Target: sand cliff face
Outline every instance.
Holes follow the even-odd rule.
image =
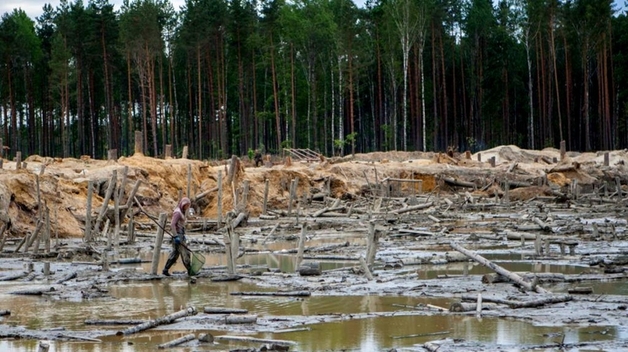
[[[135,196],[147,212],[156,215],[162,212],[171,213],[180,194],[191,196],[196,217],[216,218],[218,209],[218,179],[221,172],[222,186],[222,214],[234,209],[234,203],[242,202],[244,189],[248,182],[246,209],[251,217],[260,215],[264,199],[265,184],[268,179],[268,208],[287,209],[292,181],[297,179],[295,197],[305,207],[313,195],[322,193],[346,200],[375,196],[406,196],[413,192],[431,192],[452,193],[463,183],[471,194],[488,197],[502,196],[508,180],[509,198],[523,200],[565,191],[577,184],[582,189],[599,187],[605,183],[614,188],[618,180],[623,188],[628,182],[627,162],[628,154],[625,150],[608,152],[605,165],[605,152],[589,153],[568,152],[562,160],[557,149],[524,150],[512,145],[497,147],[474,154],[406,152],[380,152],[312,161],[278,159],[256,168],[249,160],[242,160],[234,167],[235,175],[230,175],[231,160],[209,162],[185,159],[158,159],[141,155],[122,157],[117,160],[65,159],[30,156],[18,170],[14,161],[4,160],[0,175],[0,225],[5,224],[7,236],[21,236],[33,232],[48,210],[51,226],[51,236],[79,237],[84,235],[89,181],[93,183],[92,218],[98,218],[115,170],[117,175],[103,220],[114,221],[115,194],[120,195],[119,205],[122,209],[131,202],[129,196],[137,185]],[[420,189],[414,184],[390,180],[422,180]],[[123,210],[121,224],[128,222]],[[494,157],[494,167],[490,161]]]

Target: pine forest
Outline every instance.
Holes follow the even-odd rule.
[[[250,154],[254,150],[275,154],[286,148],[309,148],[329,156],[393,150],[414,151],[476,150],[511,144],[532,150],[558,146],[564,140],[568,150],[589,151],[628,148],[628,17],[607,0],[370,0],[362,7],[349,0],[188,0],[178,10],[167,0],[127,0],[118,8],[106,0],[62,0],[58,6],[44,5],[42,16],[32,19],[20,8],[3,14],[0,23],[0,117],[5,158],[19,151],[24,155],[103,158],[114,148],[120,156],[133,154],[135,131],[143,131],[144,154],[159,157],[170,144],[175,155],[186,145],[192,158],[211,159]]]

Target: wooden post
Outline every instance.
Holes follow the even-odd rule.
[[[2,160],[4,156],[4,149],[3,138],[0,137],[0,160]]]
[[[217,227],[219,228],[221,227],[222,219],[222,204],[223,200],[222,183],[222,170],[218,170],[218,179],[217,181],[218,185],[217,206]]]
[[[505,204],[509,204],[510,203],[509,196],[509,189],[510,187],[509,182],[507,179],[504,183],[504,196]]]
[[[294,179],[291,181],[290,192],[288,208],[288,215],[290,216],[292,212],[292,208],[295,196],[297,185],[298,179]]]
[[[617,198],[617,202],[620,202],[622,199],[623,193],[622,191],[620,178],[617,175],[615,178],[616,188]]]
[[[369,281],[372,281],[374,278],[364,258],[360,256],[359,259],[359,261],[365,273],[365,275]]]
[[[141,180],[137,180],[131,192],[128,197],[127,201],[124,207],[125,207],[126,211],[124,216],[122,217],[124,218],[128,216],[132,216],[133,212],[132,211],[132,205],[135,198],[135,194],[136,194],[141,184]]]
[[[248,203],[249,182],[249,181],[250,180],[244,180],[243,185],[242,200],[238,204],[239,212],[245,211]]]
[[[50,274],[50,263],[51,262],[47,261],[43,263],[43,272],[44,276],[49,276]]]
[[[468,149],[466,152],[465,150],[465,159],[470,160],[471,158],[471,153]]]
[[[21,168],[22,164],[22,159],[21,161],[22,156],[21,155],[21,151],[17,151],[16,154],[15,158],[16,166],[16,170],[19,170]]]
[[[188,147],[187,145],[183,147],[182,155],[182,159],[187,159],[188,157]]]
[[[117,160],[117,149],[109,149],[108,152],[108,160]]]
[[[490,167],[495,167],[496,162],[495,157],[494,155],[493,157],[489,158],[489,164],[492,166]]]
[[[482,306],[482,297],[481,293],[478,293],[476,308],[476,316],[481,316]]]
[[[114,207],[114,218],[115,222],[114,233],[114,244],[117,248],[119,245],[119,237],[121,221],[120,216],[120,204],[123,193],[124,194],[128,177],[128,166],[125,165],[123,171],[123,176],[122,181],[117,192],[115,192]]]
[[[166,221],[167,215],[166,213],[160,213],[159,220],[159,224],[157,232],[157,235],[155,239],[155,246],[151,266],[151,274],[156,275],[158,271],[159,259],[161,251],[161,246],[163,241],[164,229],[166,225]]]
[[[540,255],[543,253],[542,246],[541,238],[541,234],[537,232],[535,242],[535,251],[536,255]]]
[[[36,184],[37,202],[37,206],[38,212],[41,212],[41,201],[40,182],[39,175],[36,175]]]
[[[478,162],[482,162],[482,160],[481,153],[477,153],[477,160]]]
[[[566,143],[563,139],[560,143],[560,161],[563,161],[565,159],[566,153]]]
[[[50,344],[46,342],[42,341],[40,341],[38,345],[38,352],[48,352],[49,350]]]
[[[168,144],[165,147],[165,152],[164,159],[171,159],[172,157],[172,145]]]
[[[301,228],[301,233],[299,239],[297,256],[295,266],[295,272],[297,271],[301,264],[303,260],[303,256],[305,244],[305,240],[307,228],[307,223],[304,222]]]
[[[269,179],[266,179],[265,182],[265,186],[263,204],[263,209],[262,214],[266,215],[267,213],[267,204],[269,188]]]
[[[375,226],[373,222],[369,222],[368,227],[367,242],[366,261],[369,266],[371,266],[374,264],[377,248],[377,240],[378,240],[376,235]]]
[[[191,183],[192,175],[191,164],[188,164],[187,173],[187,197],[189,198],[191,194]]]
[[[134,139],[135,147],[134,145],[134,150],[135,154],[143,155],[143,135],[142,131],[135,131]]]
[[[3,160],[4,159],[0,158],[0,169],[3,169]]]
[[[609,166],[610,162],[609,157],[609,152],[605,152],[604,155],[604,159],[603,166]]]
[[[130,244],[136,243],[135,242],[134,221],[134,217],[132,211],[130,214],[130,218],[128,223],[127,234],[127,242]]]
[[[94,231],[98,230],[103,217],[108,209],[108,205],[112,195],[116,187],[115,186],[117,182],[117,170],[114,169],[112,172],[112,176],[109,183],[102,206],[99,213],[95,224]]]
[[[91,242],[92,240],[91,235],[92,231],[91,220],[92,203],[93,189],[93,180],[89,180],[88,182],[87,199],[86,211],[85,234],[85,241],[87,242]]]
[[[2,252],[6,240],[6,236],[4,234],[5,231],[7,226],[5,222],[4,224],[3,222],[2,227],[0,227],[0,252]]]
[[[45,233],[44,250],[47,255],[48,253],[49,255],[51,246],[50,239],[51,228],[50,217],[50,210],[46,205],[45,210],[45,222],[46,220],[45,229]]]

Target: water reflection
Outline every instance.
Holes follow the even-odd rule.
[[[574,342],[613,339],[619,336],[615,328],[608,328],[606,334],[599,333],[600,327],[588,328],[536,327],[524,322],[493,318],[478,319],[470,316],[450,315],[376,317],[364,319],[351,318],[352,314],[371,312],[392,312],[400,310],[400,306],[411,307],[423,304],[432,304],[447,307],[451,301],[444,299],[369,295],[352,297],[342,296],[316,296],[303,299],[288,297],[258,297],[232,296],[229,292],[259,290],[254,286],[239,282],[225,282],[215,283],[199,280],[198,284],[190,284],[184,280],[169,280],[162,282],[152,282],[118,285],[108,288],[116,300],[71,302],[50,300],[42,297],[18,296],[5,294],[12,289],[6,285],[0,286],[0,301],[12,308],[12,315],[1,319],[4,324],[23,325],[39,329],[61,327],[78,330],[94,328],[84,325],[85,319],[152,319],[172,312],[188,305],[196,306],[200,310],[205,306],[220,306],[246,309],[251,313],[261,316],[342,314],[343,321],[312,325],[310,331],[283,333],[258,333],[255,337],[296,341],[299,345],[293,350],[304,351],[349,349],[360,351],[376,351],[413,345],[443,337],[460,338],[477,341],[492,342],[511,346],[555,343],[563,338],[561,334],[566,334],[565,342]],[[54,342],[50,352],[63,351],[107,352],[112,351],[138,352],[154,351],[156,345],[189,333],[180,331],[151,330],[123,338],[112,336],[102,337],[103,343]],[[37,351],[36,341],[20,341],[0,341],[0,351]],[[240,342],[221,342],[220,345],[178,349],[182,351],[202,351],[232,349],[248,345]],[[440,336],[413,336],[419,334],[431,334],[443,332],[448,334]],[[208,331],[216,335],[230,334],[226,332]],[[108,327],[112,335],[119,327]],[[247,347],[260,347],[254,344]]]

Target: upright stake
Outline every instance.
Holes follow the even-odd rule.
[[[300,235],[298,247],[297,258],[295,266],[295,271],[299,271],[298,270],[303,260],[303,257],[307,227],[307,223],[304,222],[301,229],[301,233]]]
[[[159,225],[157,231],[157,235],[155,241],[155,247],[152,260],[151,271],[151,275],[156,275],[158,270],[161,247],[163,241],[164,229],[166,225],[166,221],[167,215],[166,213],[160,213],[159,220]]]
[[[269,179],[266,179],[265,182],[264,198],[263,203],[263,214],[266,215],[267,213],[267,204],[269,188]]]
[[[217,206],[217,227],[219,228],[221,227],[222,219],[222,204],[223,200],[222,183],[223,185],[222,178],[222,170],[219,170],[218,173],[218,182],[217,180],[218,185]]]
[[[191,164],[188,164],[187,175],[187,196],[189,199],[191,192],[191,181],[192,175]]]
[[[91,236],[92,228],[91,222],[92,218],[91,217],[92,207],[93,185],[93,180],[89,180],[88,184],[87,201],[86,210],[85,235],[85,241],[87,242],[91,242],[92,240]]]

